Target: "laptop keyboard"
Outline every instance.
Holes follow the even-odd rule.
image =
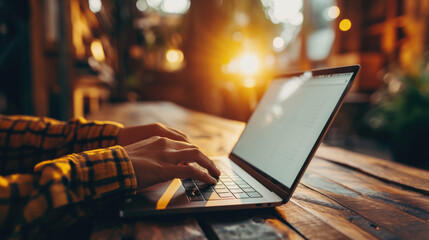
[[[217,184],[212,185],[196,180],[190,179],[186,179],[182,180],[182,184],[184,188],[189,201],[207,201],[218,200],[239,199],[256,198],[260,198],[263,196],[260,194],[245,181],[239,176],[231,169],[226,167],[222,162],[215,162],[221,172],[221,175],[218,180]]]

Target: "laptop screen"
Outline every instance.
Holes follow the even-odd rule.
[[[255,111],[250,118],[246,127],[232,152],[237,156],[274,178],[290,189],[328,120],[335,108],[353,75],[353,72],[313,76],[311,72],[307,72],[297,77],[276,79],[271,83]]]

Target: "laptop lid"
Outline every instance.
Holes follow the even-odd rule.
[[[283,75],[276,77],[269,86],[255,111],[251,116],[243,132],[232,151],[230,159],[271,190],[280,196],[284,203],[288,201],[332,122],[353,82],[360,67],[357,65],[344,67],[309,71]]]

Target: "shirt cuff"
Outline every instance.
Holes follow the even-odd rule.
[[[135,172],[132,163],[125,150],[122,146],[116,145],[117,146],[110,147],[106,149],[107,156],[102,157],[108,160],[103,164],[98,167],[97,164],[93,164],[94,172],[94,185],[98,196],[104,197],[104,196],[113,194],[118,191],[123,191],[131,193],[135,193],[137,186],[137,182]]]

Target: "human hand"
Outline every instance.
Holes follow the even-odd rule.
[[[137,184],[139,189],[145,188],[155,184],[167,181],[176,178],[190,178],[212,184],[216,184],[216,179],[211,176],[219,177],[220,172],[211,160],[206,156],[194,145],[187,142],[177,141],[163,137],[155,136],[124,147],[133,165],[137,179]],[[188,164],[196,163],[208,170],[208,173]]]
[[[165,137],[173,140],[180,141],[189,142],[189,141],[185,134],[179,131],[172,128],[167,127],[159,123],[150,124],[130,127],[126,127],[120,130],[117,140],[117,144],[122,146],[126,146],[140,141],[155,136]]]

